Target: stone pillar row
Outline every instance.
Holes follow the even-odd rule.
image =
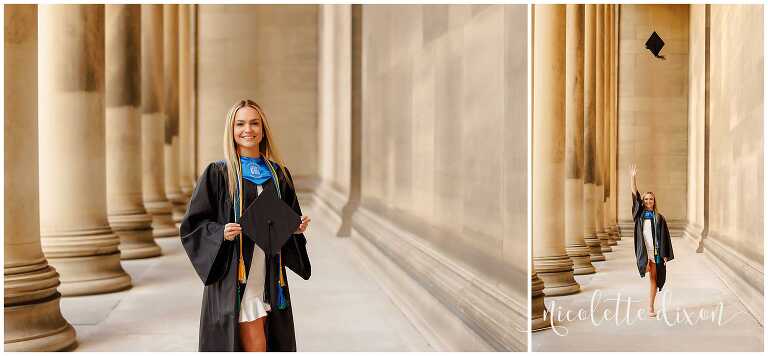
[[[183,215],[195,181],[193,157],[179,154],[180,142],[187,148],[194,144],[194,112],[191,102],[193,73],[190,64],[192,6],[157,5],[7,5],[5,13],[5,197],[5,349],[11,351],[53,351],[71,349],[76,345],[75,331],[62,316],[59,307],[60,297],[114,292],[131,288],[131,277],[123,270],[120,260],[158,256],[162,253],[153,238],[178,235],[176,223]],[[184,129],[179,132],[180,110]]]
[[[564,295],[578,292],[580,288],[573,276],[573,262],[565,251],[565,211],[568,204],[565,198],[565,118],[566,30],[566,5],[537,5],[534,10],[533,49],[533,109],[532,126],[533,130],[532,163],[532,220],[533,262],[537,275],[544,283],[544,295]]]
[[[548,327],[549,321],[542,318],[545,297],[578,293],[580,288],[573,275],[599,273],[599,266],[592,262],[606,261],[606,255],[617,244],[618,236],[615,201],[616,181],[616,65],[617,5],[574,5],[534,5],[533,60],[535,64],[533,74],[533,149],[532,235],[533,263],[531,276],[532,290],[532,319],[534,331]]]

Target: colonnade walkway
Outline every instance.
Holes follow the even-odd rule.
[[[309,251],[312,264],[312,277],[307,282],[289,271],[298,351],[430,351],[431,348],[366,270],[352,241],[335,237],[333,231],[321,221],[313,220],[307,233]],[[75,351],[197,351],[200,307],[203,288],[188,259],[178,237],[156,239],[163,252],[163,256],[150,259],[123,261],[123,266],[133,279],[134,288],[121,292],[91,296],[61,298],[62,313],[77,331],[78,346]],[[307,215],[318,216],[309,205],[303,209]]]
[[[558,324],[557,331],[550,329],[534,333],[532,337],[532,351],[763,351],[763,327],[713,271],[704,255],[695,253],[695,247],[691,241],[681,238],[672,238],[675,259],[667,264],[667,280],[662,292],[657,296],[656,309],[660,314],[663,298],[667,299],[666,318],[652,319],[647,318],[649,287],[648,276],[640,278],[635,262],[632,237],[623,237],[613,251],[606,254],[607,260],[593,263],[598,270],[596,274],[575,276],[581,287],[581,293],[566,296],[546,297],[545,301],[548,311],[561,312],[561,320],[566,318],[565,311],[594,310],[595,321],[571,315],[572,321],[564,321]],[[618,318],[611,315],[605,316],[603,312],[615,313],[617,306],[616,299],[620,299]],[[627,319],[627,297],[632,300]],[[722,301],[722,318],[719,318],[719,306]],[[638,316],[638,311],[644,314],[642,321]],[[702,321],[702,310],[707,319]]]

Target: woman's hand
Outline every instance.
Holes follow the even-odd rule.
[[[304,215],[302,216],[301,217],[301,222],[299,226],[294,234],[300,234],[304,233],[308,225],[311,220],[308,216]]]
[[[668,260],[667,259],[667,258],[668,257],[663,257],[664,264],[665,266]]]
[[[632,193],[634,196],[634,192],[638,191],[636,181],[637,168],[636,164],[632,163],[629,168],[631,189],[632,189]]]
[[[236,236],[242,232],[242,229],[240,225],[236,223],[229,223],[225,225],[224,230],[224,239],[228,241],[230,241],[234,240],[235,236]]]

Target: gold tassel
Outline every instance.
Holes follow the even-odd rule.
[[[246,276],[243,257],[242,256],[242,235],[240,235],[240,255],[238,267],[238,279],[241,284],[244,284],[246,281]]]

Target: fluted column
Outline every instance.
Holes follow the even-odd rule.
[[[179,9],[179,26],[178,30],[179,36],[179,119],[179,167],[180,189],[185,197],[191,196],[194,184],[194,166],[190,163],[194,163],[194,151],[190,148],[194,138],[191,128],[193,124],[192,117],[193,109],[191,100],[192,96],[192,84],[193,76],[191,62],[191,50],[192,46],[191,29],[191,12],[194,5],[178,5]]]
[[[163,111],[163,90],[164,86],[163,61],[164,56],[163,39],[163,5],[141,5],[141,46],[142,50],[141,61],[141,119],[142,141],[142,190],[145,209],[152,217],[153,237],[160,237],[178,236],[178,232],[172,220],[172,204],[168,201],[165,191],[165,164],[164,153],[165,121]]]
[[[532,198],[534,202],[532,213],[533,262],[539,278],[544,282],[546,295],[554,296],[579,292],[579,286],[573,278],[573,264],[566,253],[564,232],[565,204],[563,197],[565,192],[564,176],[565,146],[564,96],[565,98],[565,5],[536,5],[534,9],[534,21],[533,59],[536,64],[533,71],[533,139],[536,143],[533,147],[533,191]]]
[[[173,220],[178,225],[185,212],[186,206],[186,197],[181,190],[179,170],[180,163],[179,156],[179,64],[178,58],[179,52],[178,40],[179,36],[178,15],[178,4],[165,4],[163,8],[163,27],[164,57],[163,61],[164,75],[164,110],[166,123],[165,128],[164,148],[165,166],[165,184],[166,194],[173,206],[172,214]]]
[[[594,273],[595,269],[590,260],[590,251],[584,239],[583,214],[583,188],[584,184],[583,173],[584,109],[584,84],[583,80],[584,64],[584,5],[566,5],[566,15],[565,92],[565,224],[566,252],[573,262],[574,274],[587,274]]]
[[[107,191],[108,219],[113,230],[120,238],[121,259],[132,259],[159,256],[161,252],[152,235],[152,218],[143,207],[142,184],[140,94],[140,62],[141,54],[140,5],[107,5],[105,10],[106,22],[106,117]]]
[[[120,265],[119,239],[109,226],[107,218],[104,83],[104,5],[40,5],[39,10],[39,58],[45,59],[39,62],[39,97],[44,98],[38,105],[39,129],[40,204],[42,248],[49,261],[60,273],[61,285],[58,290],[64,295],[80,295],[110,292],[130,288],[131,280]]]
[[[584,76],[584,162],[583,216],[584,239],[590,250],[590,258],[592,262],[606,260],[602,253],[601,244],[596,232],[595,220],[596,221],[595,191],[596,171],[596,136],[595,69],[595,50],[596,32],[595,11],[596,5],[585,5]]]
[[[59,275],[47,261],[42,251],[40,237],[38,153],[37,136],[38,125],[37,44],[37,5],[4,5],[4,16],[4,200],[4,350],[13,352],[22,351],[57,351],[71,348],[76,342],[75,330],[63,317],[60,310]]]
[[[604,224],[604,159],[605,152],[604,147],[605,136],[604,125],[605,121],[604,90],[605,83],[604,76],[604,44],[605,40],[604,11],[605,5],[596,5],[596,56],[595,77],[596,89],[595,93],[596,111],[596,156],[595,165],[596,169],[595,190],[593,194],[595,195],[595,223],[596,233],[601,243],[601,252],[611,252],[609,236],[606,232]]]

